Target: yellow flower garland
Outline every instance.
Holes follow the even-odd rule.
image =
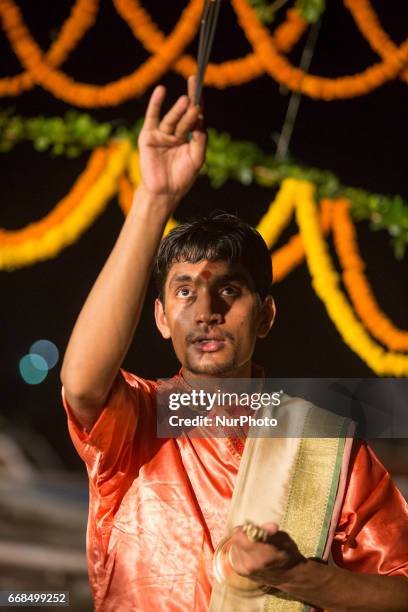
[[[293,179],[286,179],[282,184],[280,189],[276,196],[275,200],[269,206],[268,210],[257,225],[257,229],[270,249],[273,246],[278,238],[289,222],[291,217],[294,206],[293,191],[296,186],[296,181]]]
[[[350,204],[348,200],[340,199],[335,203],[333,219],[333,234],[334,242],[339,259],[343,269],[343,282],[357,313],[369,332],[387,347],[397,351],[408,351],[408,332],[396,327],[388,317],[383,313],[378,304],[368,281],[364,273],[365,264],[358,250],[356,231],[349,215]]]
[[[66,215],[49,225],[46,230],[37,235],[33,235],[22,242],[14,243],[3,240],[0,244],[0,269],[13,269],[55,256],[65,247],[75,242],[80,236],[93,222],[101,213],[111,198],[116,192],[119,178],[124,171],[131,149],[130,141],[123,140],[112,145],[110,154],[104,171],[76,205]]]
[[[89,189],[103,173],[110,153],[110,149],[102,147],[94,150],[88,161],[87,165],[84,171],[76,181],[69,193],[46,215],[41,220],[30,223],[27,226],[17,230],[12,230],[0,229],[0,247],[11,245],[20,244],[26,241],[39,238],[49,231],[50,228],[62,222],[79,204],[83,197]]]
[[[289,221],[295,207],[300,233],[273,254],[276,281],[281,280],[293,267],[301,262],[305,253],[312,278],[312,284],[317,294],[324,303],[328,314],[347,345],[379,375],[408,376],[408,355],[386,351],[372,340],[356,317],[351,306],[340,289],[340,278],[334,268],[323,236],[332,225],[332,210],[336,203],[325,199],[321,204],[320,218],[313,199],[314,187],[311,183],[294,179],[286,179],[257,227],[269,246],[273,245]],[[20,230],[12,231],[0,230],[0,268],[9,270],[31,264],[57,255],[63,248],[76,241],[103,210],[114,194],[119,190],[119,202],[125,214],[130,210],[134,191],[140,181],[139,156],[136,150],[132,151],[130,142],[125,140],[112,143],[107,150],[99,149],[91,156],[87,167],[70,192],[44,219]],[[163,236],[179,223],[171,217],[166,226]],[[125,176],[127,170],[130,180]]]
[[[301,232],[294,236],[284,245],[277,250],[273,252],[271,256],[273,265],[273,282],[275,284],[281,281],[297,266],[302,263],[305,257],[305,251]],[[323,234],[325,235],[330,231],[332,220],[332,201],[323,198],[320,204],[320,222]]]
[[[408,356],[392,352],[388,352],[374,342],[356,318],[352,308],[339,287],[339,276],[334,270],[328,249],[322,235],[318,220],[317,210],[313,199],[314,193],[314,185],[305,181],[299,181],[296,190],[297,218],[304,242],[307,262],[312,279],[313,286],[318,296],[323,302],[330,317],[346,344],[377,374],[381,376],[408,376]]]

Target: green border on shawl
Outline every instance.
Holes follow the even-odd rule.
[[[336,453],[332,467],[332,475],[327,495],[326,499],[321,501],[326,505],[320,528],[320,533],[316,535],[317,542],[313,556],[322,556],[326,545],[330,523],[337,494],[345,444],[345,439],[351,420],[326,411],[326,416],[331,418],[320,420],[322,415],[321,409],[311,405],[308,414],[305,419],[296,465],[302,464],[302,456],[305,451],[305,447],[309,438],[316,438],[316,430],[320,433],[320,438],[337,438],[337,448],[332,451]],[[307,612],[311,611],[311,606],[300,601],[291,598],[289,594],[279,593],[267,595],[263,610],[267,612],[274,610],[287,610],[287,612]],[[296,479],[303,476],[296,474],[296,469],[291,478],[290,486],[291,492],[288,498],[288,506],[291,501]],[[285,528],[287,512],[283,521],[283,528]]]
[[[341,469],[343,461],[343,456],[347,431],[350,426],[350,420],[344,420],[339,434],[339,441],[335,465],[333,472],[333,478],[328,500],[325,519],[324,517],[322,530],[319,542],[317,548],[317,556],[322,556],[325,548],[328,535],[328,531],[330,524],[337,493]]]
[[[346,437],[350,424],[350,420],[344,419],[339,435],[337,454],[334,468],[331,489],[329,494],[325,517],[323,523],[319,542],[317,548],[317,556],[322,556],[326,545],[330,523],[334,505],[336,499],[340,474],[343,460],[343,455]],[[301,612],[310,612],[311,608],[307,603],[303,607]]]

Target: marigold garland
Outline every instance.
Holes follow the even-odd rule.
[[[257,229],[263,237],[269,248],[271,248],[289,221],[295,206],[294,190],[296,189],[297,181],[288,178],[282,185],[274,200],[270,204],[268,210],[257,225]],[[298,265],[304,260],[305,253],[301,235],[299,234],[290,239],[287,244],[271,254],[273,265],[274,283],[281,281]],[[140,182],[140,175],[138,154],[135,150],[129,158],[129,173],[132,178],[132,185],[126,176],[121,177],[119,184],[119,205],[126,216],[131,208],[134,191]],[[328,200],[322,200],[321,206],[320,219],[323,233],[326,234],[330,229],[332,214],[332,202]],[[167,223],[163,235],[164,236],[179,224],[172,216]]]
[[[270,249],[274,244],[282,232],[288,224],[290,220],[294,206],[293,190],[296,186],[296,182],[292,179],[288,179],[283,182],[281,187],[274,200],[270,205],[267,211],[257,225],[257,229]]]
[[[0,229],[0,246],[15,245],[31,240],[38,239],[45,235],[52,227],[62,222],[78,205],[87,192],[101,175],[105,169],[109,153],[108,148],[102,147],[95,150],[90,157],[84,171],[77,180],[70,191],[45,217],[38,221],[31,223],[25,227],[17,230],[10,230]]]
[[[205,77],[205,84],[220,88],[233,85],[239,85],[252,80],[261,75],[264,71],[263,67],[256,54],[252,53],[243,58],[223,62],[219,64],[209,63]],[[140,40],[147,50],[151,52],[156,52],[166,40],[164,35],[153,22],[150,17],[137,0],[113,0],[116,10],[127,23],[136,38]],[[273,36],[278,49],[287,53],[294,46],[306,29],[307,25],[295,8],[287,11],[286,21],[277,28]],[[197,62],[192,56],[184,55],[172,67],[185,77],[197,72]]]
[[[104,170],[84,194],[79,201],[61,204],[59,210],[60,214],[49,216],[46,222],[41,222],[41,232],[37,232],[37,227],[24,229],[28,232],[28,236],[24,241],[15,243],[1,239],[0,246],[0,269],[6,269],[10,270],[55,256],[65,247],[75,242],[79,237],[101,213],[111,198],[116,192],[119,178],[124,172],[131,148],[131,142],[124,140],[111,146]]]
[[[360,31],[376,53],[384,59],[396,52],[398,48],[393,42],[382,28],[376,14],[368,0],[344,0],[344,4],[350,11]],[[405,68],[399,76],[408,83],[408,68]]]
[[[324,240],[319,225],[316,207],[313,200],[314,186],[308,182],[299,181],[296,194],[297,204],[297,218],[304,242],[307,262],[312,279],[312,284],[318,296],[323,302],[330,317],[346,344],[377,374],[381,376],[408,376],[408,356],[386,351],[370,338],[363,327],[356,318],[352,308],[339,287],[339,277],[333,267],[327,246]]]
[[[28,224],[27,226],[17,230],[8,230],[0,229],[0,243],[1,247],[9,245],[20,244],[26,241],[40,238],[46,234],[50,228],[57,224],[62,222],[79,204],[82,199],[95,182],[102,174],[105,168],[108,157],[108,149],[101,147],[93,152],[84,171],[79,177],[68,194],[42,219]]]
[[[349,202],[322,200],[320,218],[313,200],[314,186],[309,182],[296,179],[286,179],[268,210],[258,225],[258,229],[271,246],[289,221],[294,206],[296,208],[300,234],[294,237],[285,245],[272,254],[275,270],[275,283],[280,280],[303,259],[305,252],[312,279],[313,287],[326,306],[327,312],[346,343],[357,354],[379,375],[408,376],[408,356],[385,351],[370,338],[356,318],[351,307],[339,287],[339,277],[333,267],[323,235],[334,225],[336,245],[344,271],[344,280],[358,312],[370,331],[387,345],[405,350],[408,333],[395,328],[377,307],[363,274],[364,265],[356,249],[354,228],[348,216]],[[76,182],[70,194],[44,219],[18,231],[0,231],[0,269],[12,269],[52,257],[77,239],[102,211],[111,197],[119,190],[119,202],[126,215],[132,204],[134,190],[140,182],[139,160],[137,150],[132,151],[129,139],[112,144],[108,150],[98,149],[92,155],[84,172]],[[171,218],[166,226],[163,236],[179,223]],[[126,177],[125,171],[129,172],[130,180]]]
[[[293,190],[297,182],[289,179],[283,183],[281,188],[269,206],[268,210],[257,225],[257,229],[263,237],[269,248],[273,245],[289,221],[295,206],[295,200],[293,196]],[[274,275],[274,283],[279,282],[297,265],[303,261],[305,254],[301,236],[297,234],[289,242],[271,255],[273,263]],[[140,181],[140,174],[137,150],[130,156],[128,169],[132,182],[125,176],[121,177],[119,183],[119,204],[126,217],[131,207],[134,193]],[[331,219],[331,202],[325,199],[322,203],[321,216],[322,229],[325,234],[329,230]],[[164,236],[179,224],[172,216],[167,223],[163,235]]]
[[[111,174],[107,166],[109,159],[117,149],[118,144],[114,143],[108,148],[102,148],[96,149],[89,159],[88,164],[82,175],[77,180],[69,194],[58,203],[46,217],[19,230],[0,230],[0,250],[7,261],[11,262],[10,269],[38,261],[37,256],[32,260],[12,261],[14,251],[6,250],[8,246],[17,245],[42,239],[50,230],[62,225],[74,211],[82,206],[82,201],[87,196],[89,191],[104,173]],[[281,188],[257,227],[269,246],[272,246],[289,221],[295,205],[293,190],[297,182],[291,178],[282,183]],[[119,203],[125,215],[129,212],[132,203],[134,192],[141,181],[138,152],[135,148],[128,156],[126,164],[129,179],[124,172],[118,179]],[[304,256],[300,237],[296,236],[291,239],[291,244],[286,245],[274,253],[272,257],[277,257],[277,266],[276,279],[282,279]],[[172,216],[167,223],[163,236],[179,223]],[[322,212],[322,224],[328,228],[328,210],[326,205]],[[280,264],[287,269],[286,273],[279,270]],[[60,252],[64,244],[54,252]]]
[[[300,233],[292,237],[287,243],[271,254],[273,269],[273,282],[275,284],[283,280],[294,268],[302,263],[305,257],[305,251],[302,237]],[[325,235],[330,231],[332,220],[332,202],[324,198],[320,204],[320,223],[323,235]]]
[[[56,67],[60,66],[64,62],[71,51],[75,48],[86,32],[94,24],[99,6],[99,0],[77,0],[72,8],[70,16],[64,23],[57,38],[53,43],[50,49],[45,55],[45,59],[50,66]],[[30,89],[36,84],[31,72],[26,71],[13,77],[7,77],[0,80],[0,96],[15,96]]]
[[[238,19],[250,43],[253,47],[265,69],[275,80],[292,90],[299,91],[313,98],[328,100],[339,98],[346,98],[365,94],[397,76],[408,61],[408,40],[393,52],[388,54],[384,61],[368,68],[359,74],[336,78],[329,78],[310,75],[295,67],[279,53],[267,29],[260,22],[255,12],[245,0],[232,0]]]
[[[141,177],[139,157],[139,152],[135,147],[132,152],[129,158],[128,166],[129,176],[133,186],[133,189],[136,190],[141,181]]]
[[[184,11],[174,30],[166,39],[158,51],[135,70],[132,74],[102,86],[79,83],[62,72],[46,63],[42,52],[31,36],[22,19],[20,10],[12,0],[0,0],[0,14],[3,19],[3,26],[15,53],[26,69],[30,71],[36,82],[61,99],[76,106],[95,107],[101,106],[116,105],[142,93],[165,73],[195,35],[199,24],[201,13],[201,0],[192,0]]]
[[[118,187],[118,199],[119,205],[124,215],[127,216],[131,208],[134,194],[134,189],[127,175],[125,174],[119,178]]]
[[[196,72],[196,61],[190,56],[180,56],[186,46],[194,36],[198,27],[202,2],[198,0],[191,0],[171,35],[166,38],[137,0],[114,0],[117,11],[126,21],[134,33],[154,55],[135,70],[132,74],[102,86],[79,83],[57,69],[94,21],[98,5],[98,0],[80,0],[74,5],[71,16],[64,25],[59,36],[47,54],[43,54],[31,36],[22,19],[20,11],[13,0],[0,0],[0,14],[3,20],[3,27],[16,54],[27,71],[19,76],[0,79],[0,95],[16,95],[37,83],[61,99],[77,106],[92,107],[115,105],[142,93],[166,71],[172,67],[185,76]],[[289,51],[305,30],[306,24],[295,9],[289,10],[286,22],[279,27],[273,35],[260,22],[255,11],[246,0],[232,0],[239,21],[255,52],[245,57],[217,64],[210,64],[206,76],[206,84],[220,88],[245,83],[259,76],[265,71],[281,84],[314,98],[327,100],[364,95],[399,75],[408,83],[408,39],[398,48],[382,29],[377,17],[368,0],[344,0],[362,33],[384,60],[358,74],[336,78],[319,77],[304,73],[301,69],[295,67],[278,51]]]
[[[402,260],[408,240],[408,204],[399,195],[389,196],[367,192],[362,189],[347,187],[331,172],[276,159],[262,151],[256,144],[246,141],[235,141],[226,133],[220,133],[209,127],[206,160],[202,171],[209,179],[212,186],[216,188],[220,187],[229,179],[237,180],[244,184],[255,182],[265,187],[271,187],[281,184],[285,178],[295,178],[313,182],[317,187],[319,198],[347,198],[352,204],[351,213],[356,220],[369,220],[375,228],[387,230],[391,236],[396,258]],[[99,123],[86,113],[81,113],[71,110],[63,117],[23,117],[6,110],[0,112],[0,152],[7,152],[13,149],[19,142],[30,141],[34,144],[34,148],[39,151],[49,150],[54,155],[76,156],[100,146],[104,146],[116,138],[127,138],[135,142],[144,120],[140,117],[132,127],[105,122]]]
[[[296,206],[296,197],[298,181],[295,179],[287,179],[282,182],[281,187],[274,200],[270,205],[267,211],[258,224],[257,229],[267,244],[269,249],[273,246],[291,219],[292,213]],[[282,280],[298,265],[304,260],[305,252],[301,235],[297,234],[291,238],[288,242],[276,251],[271,254],[273,269],[274,284]],[[328,232],[331,224],[332,204],[329,200],[323,200],[321,204],[320,219],[320,223],[324,234]]]
[[[337,253],[343,269],[343,280],[356,311],[368,331],[386,346],[397,351],[408,350],[408,332],[395,327],[388,317],[382,312],[377,303],[371,288],[364,274],[365,265],[358,251],[355,227],[350,219],[349,212],[350,203],[345,199],[336,201],[333,207],[333,221],[334,239]]]

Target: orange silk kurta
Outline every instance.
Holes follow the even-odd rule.
[[[208,610],[213,580],[211,563],[214,550],[223,535],[242,450],[233,440],[226,438],[196,438],[156,439],[155,397],[158,383],[140,378],[122,370],[116,380],[107,404],[91,432],[87,433],[78,425],[63,395],[71,437],[79,454],[86,464],[90,483],[90,503],[87,537],[87,552],[90,582],[97,612],[203,612]],[[350,468],[348,485],[332,549],[333,556],[337,564],[352,571],[408,576],[408,511],[406,503],[371,450],[364,444],[357,444]],[[173,380],[180,380],[180,372]]]

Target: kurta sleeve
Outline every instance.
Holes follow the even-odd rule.
[[[132,477],[146,458],[146,447],[154,432],[156,419],[155,406],[155,383],[137,377],[121,369],[118,373],[104,407],[92,429],[88,432],[81,426],[68,402],[63,388],[62,391],[63,404],[67,414],[69,432],[75,448],[86,465],[91,486],[97,488],[104,497],[109,487],[110,492],[123,487],[123,479]]]
[[[355,572],[401,576],[408,576],[408,506],[400,492],[393,483],[390,475],[366,443],[359,441],[356,446],[349,472],[346,493],[332,548],[332,556],[337,565]]]

